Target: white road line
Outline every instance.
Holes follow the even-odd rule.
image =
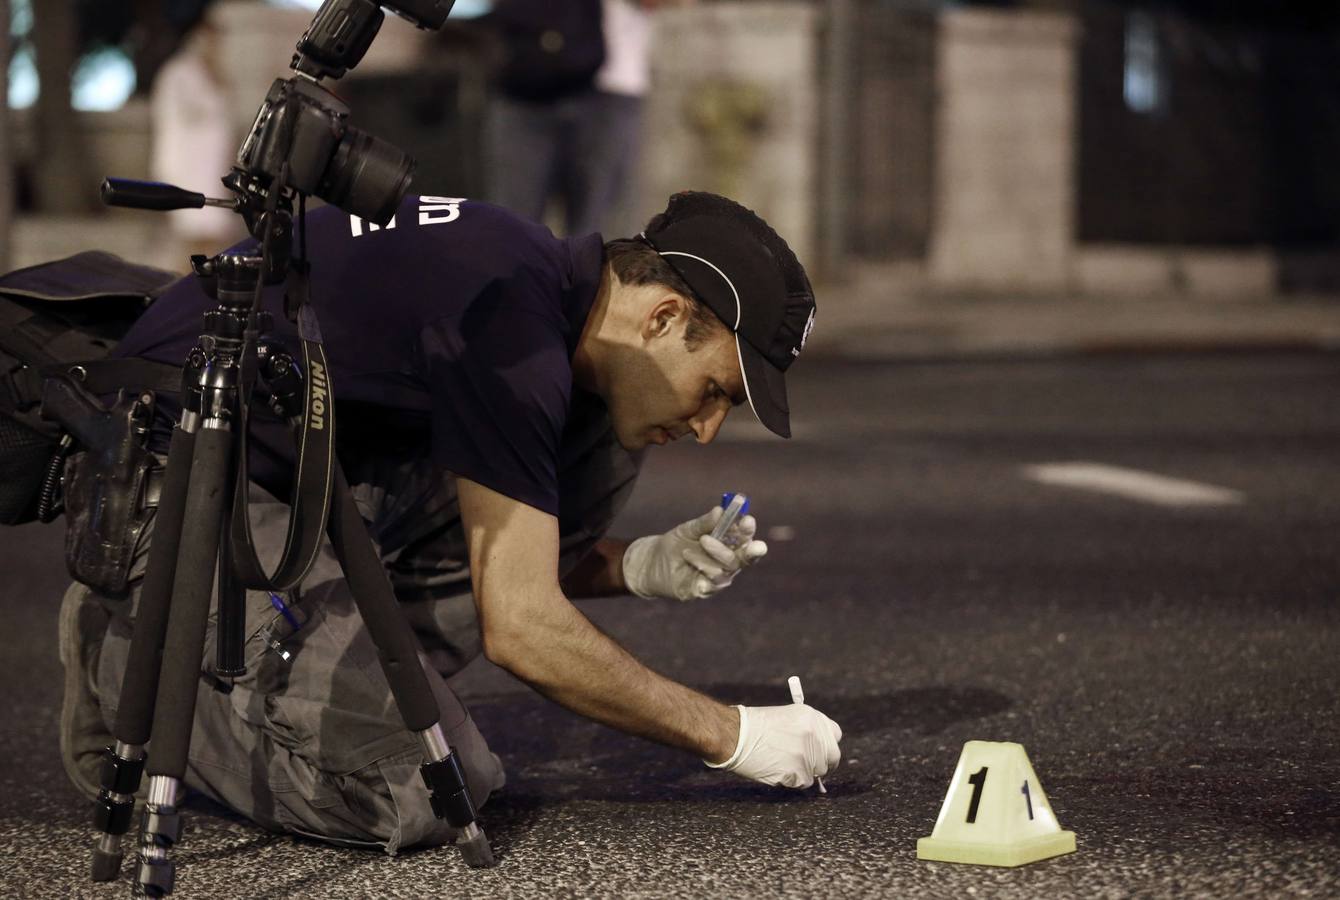
[[[1024,466],[1024,477],[1041,483],[1111,494],[1169,507],[1238,505],[1244,502],[1246,496],[1237,490],[1130,469],[1092,462],[1077,461]]]

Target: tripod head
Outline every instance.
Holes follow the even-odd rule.
[[[101,197],[105,205],[163,211],[210,206],[230,209],[242,216],[250,233],[264,244],[268,236],[269,244],[267,258],[257,272],[265,284],[276,284],[283,280],[291,260],[293,221],[291,196],[277,195],[275,210],[265,208],[266,195],[256,186],[254,178],[236,167],[221,182],[233,192],[233,197],[227,199],[215,198],[167,184],[109,177],[101,184]],[[213,298],[215,290],[208,286],[219,273],[218,257],[210,258],[200,256],[192,258],[192,270],[207,282],[206,290]]]

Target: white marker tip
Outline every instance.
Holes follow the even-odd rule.
[[[793,703],[804,704],[804,697],[801,682],[798,676],[793,675],[788,678],[788,685]]]

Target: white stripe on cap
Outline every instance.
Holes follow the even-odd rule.
[[[731,290],[737,306],[737,315],[735,323],[732,329],[736,340],[737,358],[740,367],[741,379],[745,387],[746,397],[752,411],[757,419],[762,422],[753,400],[748,378],[744,367],[738,329],[742,313],[740,297],[731,279],[718,267],[708,260],[696,255],[680,251],[658,251],[657,252],[661,257],[675,255],[694,259],[706,265],[721,276]],[[645,232],[639,236],[645,237]]]
[[[662,256],[681,256],[694,259],[708,266],[723,278],[733,293],[737,308],[737,318],[732,328],[733,333],[738,331],[742,313],[740,297],[730,278],[718,267],[708,260],[696,255],[679,251],[657,251]]]
[[[748,378],[743,362],[739,336],[737,332],[736,336],[737,358],[740,366],[741,378],[744,385],[748,402],[752,411],[761,424],[762,420],[753,401]]]

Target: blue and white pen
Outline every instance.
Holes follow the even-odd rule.
[[[302,627],[302,623],[296,618],[288,605],[284,602],[283,598],[274,592],[269,592],[270,600],[273,607],[279,612],[289,625],[292,633],[296,633]]]

